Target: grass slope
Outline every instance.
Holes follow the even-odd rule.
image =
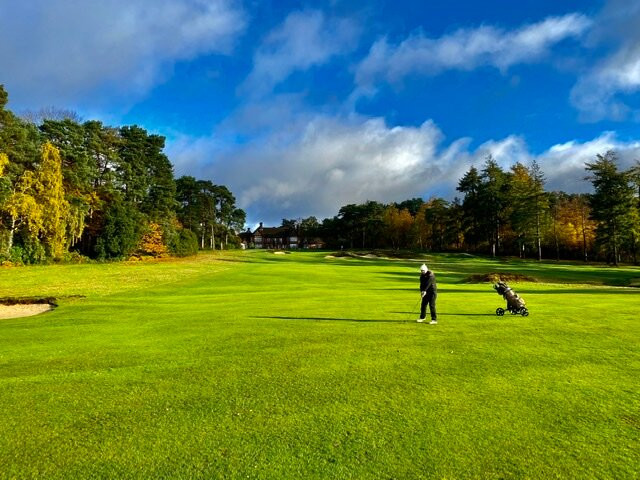
[[[0,321],[0,478],[586,478],[637,478],[640,474],[640,323],[640,289],[606,286],[632,284],[640,275],[640,269],[512,261],[506,262],[456,255],[428,255],[427,262],[439,278],[439,326],[416,324],[417,270],[423,260],[336,258],[305,252],[282,255],[254,251],[201,255],[195,259],[155,263],[31,267],[0,270],[0,297],[57,296],[60,308],[41,316]],[[542,282],[513,285],[526,301],[532,315],[496,317],[493,311],[505,303],[488,285],[463,282],[470,275],[497,271],[525,273]]]

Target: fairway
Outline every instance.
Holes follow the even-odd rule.
[[[0,269],[0,297],[56,296],[59,308],[38,316],[0,320],[0,478],[254,478],[258,479],[581,478],[638,478],[640,474],[640,288],[640,268],[493,260],[465,255],[428,255],[417,259],[329,257],[324,252],[302,252],[278,255],[263,251],[207,253],[192,258],[152,262],[41,266]],[[495,316],[495,309],[506,305],[488,283],[469,283],[469,276],[493,272],[520,273],[539,281],[509,284],[526,300],[531,316]],[[418,269],[425,260],[438,279],[438,325],[418,324]]]

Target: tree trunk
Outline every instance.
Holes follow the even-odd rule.
[[[558,261],[560,260],[559,249],[559,245],[557,233],[556,222],[557,211],[555,206],[554,205],[553,224],[554,241],[556,253],[556,260]]]
[[[536,235],[537,245],[538,257],[538,261],[542,260],[541,242],[540,225],[540,215],[538,210],[536,213]]]
[[[9,235],[7,243],[7,250],[5,254],[10,255],[13,244],[14,236],[16,228],[16,219],[12,217],[11,223],[11,227],[9,231]]]
[[[215,238],[214,227],[212,224],[211,229],[211,249],[214,250],[215,250]]]
[[[614,262],[614,266],[618,266],[618,248],[617,243],[616,232],[615,223],[613,226],[613,250]]]
[[[584,211],[584,207],[581,207],[581,220],[582,226],[583,248],[583,257],[585,262],[589,261],[588,260],[587,244],[586,235],[585,216]]]

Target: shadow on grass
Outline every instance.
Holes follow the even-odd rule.
[[[249,318],[270,319],[286,320],[303,321],[329,321],[352,322],[375,323],[415,323],[415,320],[402,320],[366,319],[345,318],[327,317],[304,317],[282,316],[254,316]]]
[[[590,295],[611,294],[639,295],[640,298],[640,291],[629,287],[625,288],[615,287],[617,288],[607,288],[608,286],[597,285],[592,289],[587,288],[577,289],[549,289],[531,290],[524,288],[517,288],[517,294],[536,294],[541,295],[548,294],[552,295],[563,294],[586,294]]]
[[[438,294],[443,293],[478,293],[482,294],[496,292],[490,288],[484,289],[455,289],[443,287],[438,286]],[[372,288],[367,290],[380,291],[406,291],[413,292],[419,295],[419,291],[417,287],[407,288],[396,288],[392,287],[390,288]]]
[[[443,316],[496,316],[495,313],[444,313],[438,312],[438,317]],[[392,313],[404,315],[409,315],[414,314],[418,315],[420,313],[413,312],[403,311],[405,312],[396,311],[394,312],[390,312]],[[427,309],[427,313],[428,315],[428,311]]]

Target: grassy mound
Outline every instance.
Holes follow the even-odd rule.
[[[527,275],[504,272],[490,272],[492,273],[480,274],[476,274],[466,277],[464,281],[466,283],[495,283],[499,281],[506,282],[522,283],[527,282],[538,282],[536,278]]]
[[[57,306],[56,298],[52,297],[2,297],[0,300],[0,305],[5,305],[9,306],[18,305],[43,304],[48,304],[53,306]]]

